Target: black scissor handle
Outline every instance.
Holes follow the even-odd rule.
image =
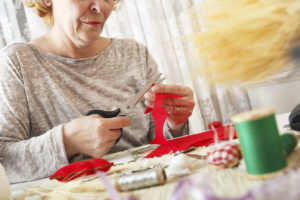
[[[84,115],[88,116],[93,114],[97,114],[103,117],[104,118],[112,118],[118,116],[121,110],[122,109],[118,108],[112,111],[98,110],[91,110],[89,111]],[[123,133],[122,128],[119,130],[121,130],[121,134],[119,138],[117,138],[115,143],[116,145],[119,141]]]
[[[91,110],[86,113],[86,116],[88,116],[93,114],[97,114],[103,117],[104,118],[112,118],[118,116],[121,110],[119,109],[121,108],[118,108],[112,111],[98,110]]]

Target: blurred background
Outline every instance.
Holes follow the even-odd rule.
[[[166,77],[165,83],[172,84],[181,84],[191,87],[195,92],[196,107],[190,119],[190,124],[192,133],[198,133],[207,129],[207,125],[214,121],[222,121],[225,125],[229,120],[232,115],[248,110],[252,109],[268,107],[274,107],[277,114],[288,113],[300,102],[300,95],[298,94],[300,83],[300,76],[293,73],[282,75],[280,79],[245,88],[238,86],[227,88],[221,85],[207,85],[204,80],[200,77],[196,79],[191,77],[192,68],[197,60],[197,56],[193,50],[193,43],[189,40],[188,35],[198,31],[201,26],[201,10],[196,10],[194,6],[202,2],[200,0],[121,0],[117,8],[106,23],[105,28],[102,35],[107,37],[124,38],[132,38],[147,46],[150,52],[158,64],[160,70]],[[15,42],[27,42],[46,33],[49,29],[44,24],[42,20],[34,12],[23,5],[23,0],[0,0],[0,48]]]

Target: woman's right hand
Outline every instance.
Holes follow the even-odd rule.
[[[77,153],[81,153],[87,155],[97,158],[101,157],[106,154],[115,143],[116,139],[120,137],[121,133],[120,129],[130,125],[130,119],[127,117],[120,116],[112,118],[104,118],[99,115],[93,114],[95,115],[85,116],[73,120],[63,126],[63,137],[66,153],[68,157]]]

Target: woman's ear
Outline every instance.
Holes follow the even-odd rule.
[[[43,2],[47,7],[51,7],[52,5],[52,0],[43,0]]]

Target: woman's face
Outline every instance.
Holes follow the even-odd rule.
[[[73,41],[81,42],[85,43],[94,41],[98,39],[103,29],[104,24],[107,18],[109,17],[114,6],[114,0],[52,0],[52,5],[54,20],[54,24],[53,28],[57,28],[62,35],[66,36]]]

